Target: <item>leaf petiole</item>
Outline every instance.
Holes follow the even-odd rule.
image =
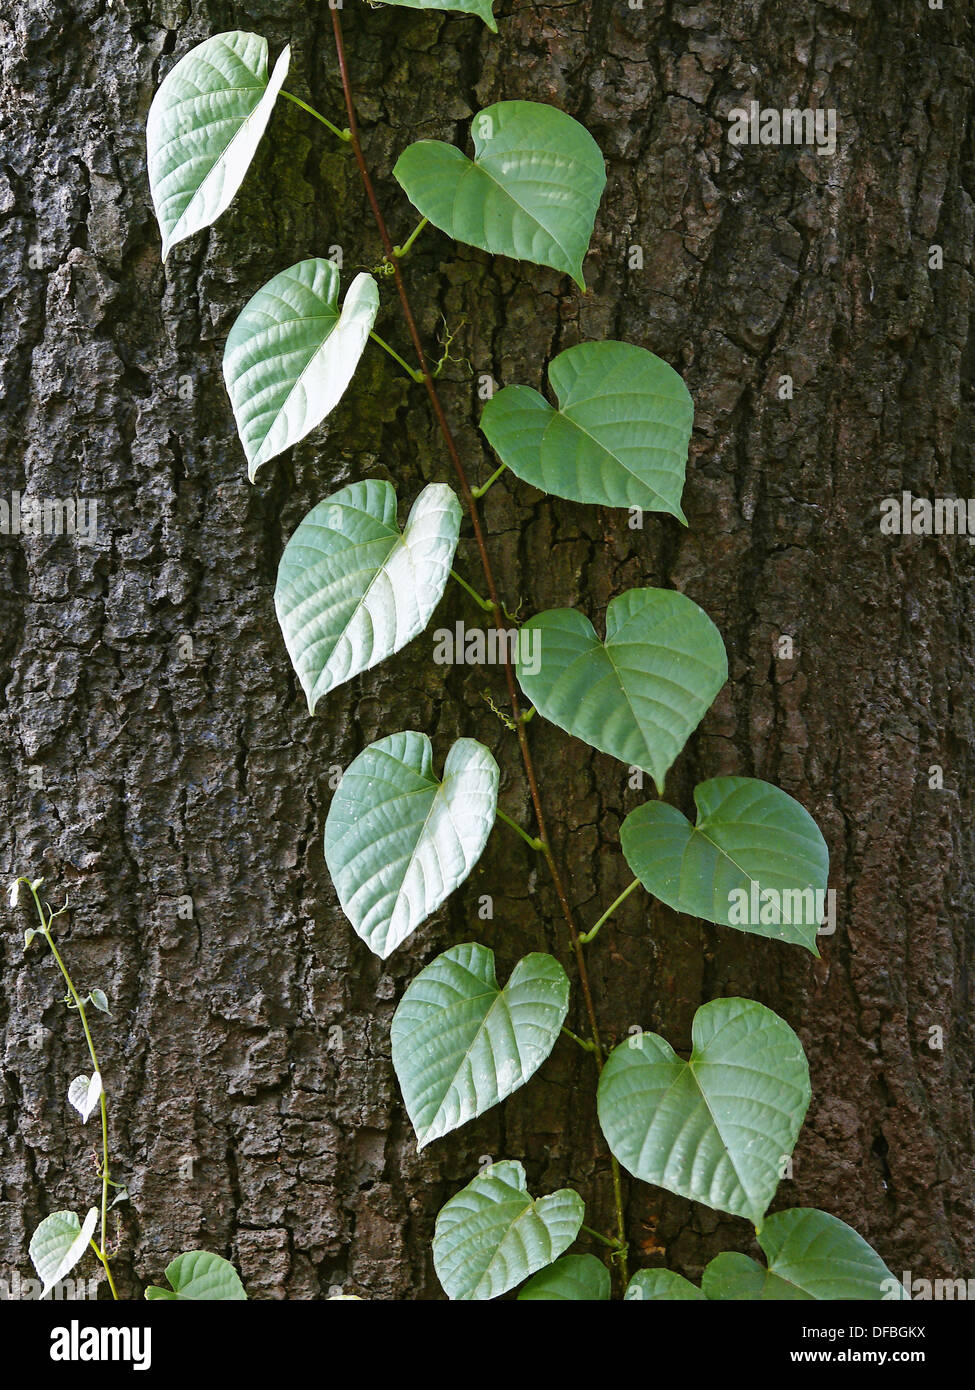
[[[340,140],[346,143],[351,142],[351,133],[348,129],[342,130],[304,101],[290,93],[282,89],[280,95],[294,104],[319,121]]]
[[[591,942],[604,924],[633,891],[640,886],[640,880],[635,878],[602,915],[589,931],[579,935],[579,941],[584,944]]]
[[[374,331],[370,331],[369,337],[400,365],[415,382],[423,382],[424,378],[423,373],[417,369],[412,368],[401,356]]]
[[[498,807],[496,811],[497,818],[505,823],[519,835],[530,848],[538,852],[544,851],[545,847],[544,842],[537,838],[531,837],[514,820],[509,817]]]
[[[450,571],[451,577],[461,586],[484,612],[494,613],[494,605],[490,601],[483,598],[473,589],[471,585],[452,569]]]
[[[417,226],[408,238],[404,244],[393,246],[393,255],[398,259],[402,259],[407,256],[414,243],[419,235],[429,223],[428,217],[423,217]]]
[[[580,1226],[580,1232],[618,1252],[622,1251],[625,1248],[619,1240],[615,1238],[608,1237],[597,1231],[584,1225]]]
[[[595,1052],[595,1044],[591,1041],[582,1038],[563,1025],[561,1031],[585,1051],[591,1053]]]
[[[506,464],[502,463],[498,469],[489,477],[485,483],[479,486],[471,488],[472,496],[478,499],[482,498],[488,491],[493,484],[507,468]]]

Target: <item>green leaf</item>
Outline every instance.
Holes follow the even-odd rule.
[[[518,678],[527,698],[546,719],[601,751],[650,773],[662,794],[665,774],[727,679],[727,660],[721,636],[707,615],[686,596],[673,591],[648,588],[629,590],[611,601],[606,612],[606,642],[601,644],[590,621],[577,610],[563,609],[542,613],[523,625],[517,665]],[[526,663],[525,651],[538,658]]]
[[[785,1161],[793,1151],[811,1097],[808,1067],[799,1038],[781,1018],[755,1001],[733,998],[712,1001],[698,1009],[692,1026],[693,1050],[688,1062],[683,1061],[663,1038],[651,1033],[635,1035],[614,1050],[601,1075],[598,1088],[598,1115],[607,1142],[620,1163],[634,1176],[711,1207],[760,1223],[775,1193]]]
[[[104,991],[99,988],[93,988],[89,994],[89,999],[95,1009],[110,1016],[110,1012],[107,997]]]
[[[69,1086],[68,1093],[68,1099],[70,1103],[78,1112],[82,1119],[82,1123],[86,1123],[98,1102],[103,1090],[101,1074],[97,1071],[90,1076],[82,1074],[73,1079]]]
[[[173,245],[214,222],[227,209],[241,185],[265,129],[288,70],[291,49],[283,49],[268,80],[268,46],[264,37],[234,30],[217,35],[194,47],[168,73],[151,103],[147,125],[147,160],[151,194],[163,240],[162,253],[164,261]]]
[[[365,748],[346,769],[331,803],[323,836],[325,858],[343,909],[357,933],[374,953],[385,959],[465,880],[481,855],[495,821],[499,768],[490,751],[473,739],[459,738],[447,753],[442,783],[434,775],[432,747],[426,734],[407,730],[387,737]]]
[[[371,480],[349,485],[323,500],[302,520],[285,549],[278,570],[274,604],[287,647],[312,714],[323,694],[391,656],[424,630],[446,586],[459,534],[462,507],[452,490],[444,484],[429,484],[416,500],[402,533],[397,526],[397,494],[387,481]]]
[[[170,1263],[164,1273],[173,1291],[157,1286],[149,1286],[145,1292],[145,1298],[150,1301],[168,1300],[245,1301],[247,1296],[240,1279],[232,1264],[217,1255],[201,1251],[192,1251],[181,1254]]]
[[[554,1263],[534,1276],[519,1292],[517,1301],[608,1301],[611,1296],[611,1278],[607,1267],[594,1254],[572,1254],[563,1256]]]
[[[583,263],[606,178],[603,156],[588,130],[554,106],[527,101],[504,101],[484,109],[472,121],[473,161],[455,147],[436,140],[412,143],[400,157],[392,172],[420,214],[454,239],[486,251],[549,266],[569,274],[584,290]]]
[[[705,1270],[702,1280],[706,1298],[713,1301],[808,1301],[813,1297],[801,1289],[778,1278],[747,1255],[737,1252],[724,1252],[712,1260]]]
[[[544,491],[577,502],[666,512],[687,524],[680,506],[694,407],[684,381],[667,363],[641,347],[619,341],[583,343],[560,354],[549,366],[549,383],[560,404],[556,411],[540,393],[526,386],[506,386],[486,404],[479,423],[492,448],[516,476]]]
[[[261,466],[308,435],[335,408],[351,380],[372,329],[379,306],[378,286],[372,276],[362,272],[353,279],[341,310],[338,303],[340,275],[332,261],[318,258],[301,262],[276,275],[251,298],[230,330],[222,366],[252,482]]]
[[[815,1209],[797,1208],[776,1213],[765,1220],[758,1233],[758,1242],[767,1258],[767,1270],[744,1254],[721,1254],[705,1268],[702,1284],[708,1298],[713,1300],[760,1301],[809,1300],[846,1301],[882,1301],[898,1290],[898,1282],[878,1255],[858,1233],[836,1217]]]
[[[828,848],[815,821],[795,799],[771,784],[753,778],[727,777],[703,782],[694,789],[698,823],[694,827],[678,809],[660,802],[645,803],[627,816],[620,830],[621,847],[630,867],[649,892],[679,912],[761,936],[803,945],[818,957],[817,932],[824,915],[829,864]]]
[[[420,1148],[488,1110],[524,1085],[552,1052],[569,1006],[569,981],[560,964],[548,954],[532,953],[518,962],[503,990],[497,984],[494,953],[482,945],[470,943],[452,947],[427,966],[409,986],[395,1013],[391,1030],[392,1060]]]
[[[385,3],[403,7],[426,10],[434,10],[453,13],[471,14],[479,16],[492,32],[497,32],[497,24],[493,14],[493,0],[384,0]]]
[[[628,1284],[624,1297],[625,1301],[659,1300],[664,1301],[706,1301],[706,1296],[701,1289],[675,1272],[663,1269],[637,1271]]]
[[[570,1188],[536,1200],[528,1194],[525,1170],[519,1161],[503,1161],[485,1167],[471,1183],[447,1202],[438,1215],[433,1246],[434,1266],[443,1287],[451,1300],[486,1300],[496,1298],[552,1262],[572,1244],[581,1226],[585,1211],[582,1199]]]
[[[42,1284],[42,1298],[71,1272],[87,1249],[98,1219],[98,1210],[93,1206],[88,1212],[83,1227],[76,1213],[69,1211],[58,1211],[45,1218],[35,1230],[29,1245],[29,1254]]]
[[[24,949],[27,950],[30,946],[35,936],[38,934],[37,929],[29,928],[24,931]]]

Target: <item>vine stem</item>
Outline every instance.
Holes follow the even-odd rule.
[[[27,883],[34,901],[42,931],[80,1017],[93,1069],[100,1074],[100,1068],[84,1005],[54,941],[50,928],[55,915],[52,911],[46,916],[34,881],[22,877],[21,882]],[[108,1117],[105,1091],[103,1082],[100,1095],[100,1106],[102,1137],[102,1184],[100,1246],[90,1242],[105,1272],[113,1299],[118,1302],[118,1295],[108,1259],[106,1247],[106,1234],[108,1199],[110,1180],[108,1154]]]
[[[504,631],[503,612],[475,498],[436,388],[406,290],[401,264],[379,205],[361,145],[344,44],[340,10],[330,7],[337,57],[346,108],[350,141],[364,188],[393,276],[409,334],[413,342],[428,398],[460,486],[471,522],[495,622],[499,630]],[[591,1032],[597,1069],[601,1072],[605,1059],[583,948],[573,912],[550,841],[514,675],[506,644],[502,644],[506,685],[542,849],[570,939]],[[610,1150],[610,1158],[617,1225],[623,1252],[621,1257],[622,1277],[626,1283],[625,1230],[620,1170],[617,1160]]]

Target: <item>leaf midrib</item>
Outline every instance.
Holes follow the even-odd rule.
[[[692,836],[698,834],[732,865],[741,874],[745,877],[751,887],[753,883],[761,892],[761,885],[759,880],[755,878],[725,850],[702,829],[700,824],[690,827]],[[712,903],[714,896],[715,874],[712,872]],[[686,848],[681,857],[682,870]],[[781,922],[773,925],[791,925],[795,926],[798,924],[785,924]],[[805,887],[814,887],[809,884]],[[798,925],[807,925],[803,923]]]
[[[527,1204],[518,1215],[506,1227],[488,1263],[472,1291],[471,1298],[476,1298],[486,1282],[490,1280],[488,1287],[493,1287],[492,1273],[506,1242],[521,1222],[531,1215],[535,1215],[544,1229],[550,1250],[552,1246],[552,1233],[544,1219],[537,1213],[537,1205],[540,1199],[530,1197],[526,1192]]]
[[[545,434],[549,431],[554,420],[561,418],[586,438],[602,453],[615,462],[625,474],[650,492],[657,501],[663,504],[662,510],[670,511],[670,505],[665,497],[650,483],[641,477],[616,454],[562,408],[561,404],[557,411],[544,398],[540,397],[548,410],[552,412],[553,419],[546,424]],[[668,454],[672,452],[664,449],[642,446],[653,451]]]
[[[473,1049],[482,1033],[486,1030],[488,1022],[498,1005],[507,1003],[505,996],[511,981],[511,976],[504,987],[499,987],[495,978],[495,989],[468,999],[465,1003],[476,1004],[480,999],[487,998],[493,993],[494,999],[476,1029],[471,1041],[450,1077],[449,1082],[437,1103],[437,1108],[431,1120],[424,1130],[423,1138],[424,1142],[442,1113],[446,1099],[457,1080],[463,1068],[468,1062]],[[508,1010],[512,1033],[518,1052],[518,1068],[523,1071],[522,1059],[515,1024]],[[495,1066],[494,1071],[494,1094],[498,1095],[498,1085],[497,1070]]]
[[[273,73],[273,69],[265,79],[257,100],[244,117],[232,138],[214,160],[203,179],[197,186],[173,227],[170,237],[170,244],[194,202],[200,196],[221,160],[226,161],[234,146],[260,106],[264,96],[268,90]],[[241,89],[245,91],[258,90],[249,86]],[[226,89],[232,91],[237,89]]]
[[[712,1109],[707,1096],[694,1069],[695,1060],[702,1061],[701,1056],[693,1052],[690,1058],[686,1060],[682,1058],[670,1048],[674,1062],[679,1068],[671,1082],[662,1093],[661,1099],[655,1106],[655,1113],[659,1112],[664,1101],[679,1085],[686,1070],[690,1075],[698,1094],[703,1102],[712,1125],[730,1162],[737,1181],[749,1202],[753,1205],[753,1197],[736,1163],[733,1153]],[[649,1128],[640,1146],[641,1152],[649,1137]],[[668,1150],[668,1163],[673,1151],[673,1144]]]
[[[272,431],[286,410],[290,401],[318,356],[332,338],[340,326],[344,309],[339,309],[336,298],[334,315],[331,320],[331,326],[310,354],[300,373],[293,380],[284,398],[273,414],[271,421],[261,437],[254,455],[254,467],[268,460],[261,459],[261,455]],[[313,322],[320,320],[327,321],[330,316],[323,314],[301,316],[286,321],[289,330],[294,325]],[[307,287],[303,287],[310,293]]]
[[[357,601],[350,616],[336,636],[326,659],[317,675],[312,689],[316,702],[321,695],[317,692],[319,684],[328,671],[331,660],[339,643],[353,624],[373,589],[383,575],[387,573],[390,560],[399,546],[406,543],[405,533],[397,529],[390,531],[391,543],[385,556]],[[354,546],[348,549],[358,548]]]
[[[715,1115],[702,1085],[694,1069],[695,1055],[693,1054],[684,1064],[688,1069],[701,1097],[713,1126],[727,1155],[733,1171],[741,1189],[745,1194],[750,1206],[754,1206],[754,1200],[751,1191],[738,1167],[732,1150]]]
[[[393,906],[385,918],[383,940],[384,947],[388,942],[392,922],[399,908],[402,897],[403,885],[417,857],[417,852],[424,839],[432,817],[442,793],[447,816],[460,842],[462,838],[457,830],[457,823],[452,814],[446,795],[447,782],[470,770],[469,762],[459,773],[453,772],[441,779],[434,778],[436,789],[429,809],[406,861],[406,865],[400,877]],[[431,841],[436,849],[436,837]]]
[[[476,169],[485,177],[517,208],[547,235],[551,238],[567,261],[573,264],[571,255],[556,233],[552,230],[533,212],[522,204],[495,176],[485,165],[477,159],[468,161],[470,169]],[[482,220],[482,225],[486,234],[486,226]]]

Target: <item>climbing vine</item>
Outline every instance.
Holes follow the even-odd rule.
[[[499,984],[493,952],[477,940],[454,946],[431,961],[404,991],[391,1025],[392,1062],[420,1150],[477,1117],[528,1083],[565,1031],[592,1057],[599,1123],[610,1154],[616,1222],[612,1234],[588,1230],[582,1196],[569,1188],[533,1197],[517,1158],[488,1164],[439,1211],[433,1244],[434,1268],[450,1299],[492,1299],[520,1286],[519,1299],[610,1299],[615,1285],[626,1299],[883,1298],[892,1276],[857,1232],[827,1213],[803,1207],[767,1215],[811,1099],[808,1067],[800,1041],[786,1021],[752,999],[717,998],[698,1009],[687,1061],[656,1033],[638,1033],[609,1051],[600,1031],[585,955],[614,911],[637,890],[708,922],[817,951],[829,870],[826,843],[810,814],[782,789],[750,777],[717,777],[695,788],[696,823],[662,800],[668,771],[728,679],[725,645],[707,613],[679,591],[632,588],[607,605],[603,635],[575,608],[541,612],[519,625],[503,604],[479,513],[479,498],[505,473],[573,502],[666,514],[687,525],[680,505],[695,409],[685,384],[672,367],[641,345],[616,341],[580,342],[547,364],[553,402],[529,385],[506,385],[485,405],[479,424],[499,463],[485,485],[472,488],[437,390],[437,374],[417,329],[400,264],[427,225],[481,251],[554,268],[584,289],[584,263],[607,177],[594,137],[568,113],[538,101],[498,101],[472,119],[470,153],[440,141],[420,140],[401,152],[392,173],[421,221],[400,245],[393,242],[360,143],[339,9],[330,9],[345,115],[334,122],[288,90],[289,48],[270,66],[266,39],[234,30],[196,45],[168,72],[152,104],[147,125],[148,171],[164,254],[220,217],[239,190],[279,98],[294,103],[352,150],[383,245],[384,261],[343,288],[340,266],[319,256],[278,271],[244,306],[228,336],[222,367],[251,481],[337,409],[370,341],[426,391],[454,476],[423,488],[401,523],[401,500],[391,482],[364,477],[321,499],[297,526],[281,557],[274,597],[278,622],[311,716],[337,687],[389,658],[426,629],[452,577],[497,628],[508,700],[503,722],[515,733],[536,823],[527,831],[498,810],[499,767],[491,751],[470,737],[436,751],[425,732],[396,729],[359,752],[338,783],[324,826],[324,857],[344,913],[366,948],[385,960],[463,884],[500,819],[546,862],[564,923],[575,979],[551,953],[531,952]],[[582,930],[550,838],[527,728],[535,715],[652,779],[658,795],[625,817],[619,841],[634,880],[588,930]],[[670,1270],[629,1270],[621,1172],[753,1223],[767,1265],[739,1253],[718,1255],[697,1287]],[[416,361],[415,367],[374,332],[382,287],[395,289]],[[150,1290],[152,1297],[241,1297],[179,1265],[206,1256],[191,1251],[167,1270],[175,1292]],[[489,0],[390,0],[404,6],[469,12],[496,29]],[[464,512],[471,523],[481,578],[454,570]],[[580,992],[587,1029],[579,1038],[565,1027],[573,987]],[[607,1257],[568,1252],[582,1231],[602,1244]],[[84,1105],[105,1101],[93,1052]],[[94,1246],[109,1279],[102,1195],[102,1240]]]

